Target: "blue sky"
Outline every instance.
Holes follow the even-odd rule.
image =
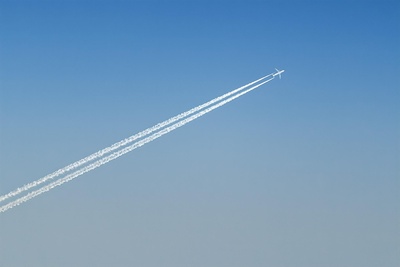
[[[0,266],[286,266],[399,266],[399,232],[400,124],[399,96],[400,80],[400,3],[392,1],[0,1],[0,194],[3,194],[161,121],[274,71],[274,67],[286,69],[282,80],[276,80],[180,129],[117,160],[1,215],[0,224]]]

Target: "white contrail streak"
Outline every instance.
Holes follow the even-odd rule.
[[[148,137],[120,150],[102,158],[99,160],[89,165],[82,168],[75,172],[68,175],[40,188],[40,189],[33,191],[24,196],[17,199],[7,204],[0,207],[0,212],[4,212],[29,200],[75,178],[83,174],[99,167],[125,154],[150,142],[192,121],[210,112],[215,109],[224,105],[245,94],[274,79],[273,77],[239,93],[199,112],[170,126],[163,129],[155,133]]]
[[[269,74],[259,79],[227,93],[219,97],[213,99],[203,104],[189,110],[169,119],[155,125],[145,130],[127,138],[120,141],[112,145],[90,155],[67,166],[60,169],[37,180],[22,186],[4,195],[0,196],[0,202],[15,196],[19,194],[43,183],[60,175],[77,168],[78,167],[102,156],[134,141],[162,128],[179,120],[188,116],[209,106],[234,94],[252,85],[265,79],[274,74]]]

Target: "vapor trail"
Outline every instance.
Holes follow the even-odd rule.
[[[74,169],[117,149],[134,141],[147,135],[164,127],[190,115],[207,107],[236,93],[252,85],[265,79],[274,74],[269,74],[257,80],[247,84],[243,86],[233,90],[219,97],[213,99],[203,104],[189,110],[169,119],[155,125],[145,130],[120,141],[110,146],[96,152],[90,155],[67,166],[60,169],[37,180],[22,186],[0,197],[0,202],[15,196],[19,194],[43,183],[58,176]]]
[[[99,167],[125,154],[150,142],[192,121],[210,112],[215,109],[224,105],[245,94],[274,79],[274,75],[273,77],[239,93],[199,112],[170,126],[163,129],[155,133],[148,137],[120,150],[102,158],[91,164],[82,168],[75,172],[68,175],[40,188],[40,189],[33,191],[24,196],[17,199],[7,204],[0,207],[0,212],[4,212],[29,200],[75,178],[83,174]]]

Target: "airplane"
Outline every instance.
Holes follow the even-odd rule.
[[[277,72],[278,73],[274,73],[273,76],[274,77],[278,75],[279,75],[280,80],[281,78],[281,74],[286,70],[279,70],[275,68],[275,69]]]

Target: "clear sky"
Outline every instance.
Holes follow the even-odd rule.
[[[363,267],[400,266],[400,100],[400,3],[396,1],[56,1],[0,1],[0,194],[4,194],[154,124],[274,71],[274,67],[286,70],[281,80],[275,80],[190,124],[75,180],[0,215],[0,266],[14,267],[159,266],[230,266],[322,267],[335,266]]]

